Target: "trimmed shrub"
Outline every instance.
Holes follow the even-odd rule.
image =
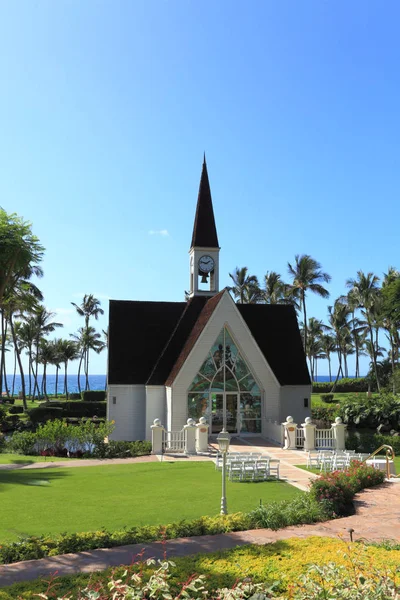
[[[118,458],[133,457],[151,454],[152,446],[151,441],[135,441],[131,442],[110,440],[109,443],[99,443],[94,451],[93,456],[97,458]]]
[[[382,445],[386,444],[392,447],[397,457],[400,453],[400,436],[395,436],[385,435],[360,431],[350,431],[346,438],[346,447],[350,449],[354,449],[356,452],[371,453],[378,449]]]
[[[23,407],[21,406],[10,406],[9,410],[9,414],[22,414],[24,411]]]
[[[328,423],[332,423],[334,421],[335,417],[339,415],[339,409],[333,405],[328,407],[312,407],[311,412],[311,416],[314,421],[324,421]]]
[[[81,401],[79,402],[66,402],[63,411],[63,417],[84,417],[91,418],[95,416],[102,418],[106,418],[107,404],[106,402],[88,401]]]
[[[5,421],[7,413],[7,408],[0,404],[0,424],[1,424]]]
[[[305,494],[288,501],[274,502],[265,506],[259,506],[248,515],[257,528],[268,528],[274,530],[289,526],[300,524],[307,524],[324,521],[331,518],[331,514],[325,510],[325,507],[309,494]]]
[[[69,396],[69,400],[81,400],[81,393],[70,393]]]
[[[97,391],[83,391],[81,395],[84,402],[101,402],[106,400],[106,392],[103,390],[99,390],[101,391],[95,390]]]
[[[320,397],[321,400],[326,403],[331,403],[335,402],[334,395],[335,394],[324,393],[326,394],[321,394]]]
[[[28,410],[28,415],[30,420],[35,424],[44,422],[48,420],[57,419],[62,418],[63,414],[63,409],[59,407],[44,405],[39,407]]]
[[[351,426],[374,428],[381,424],[386,424],[395,429],[400,426],[400,398],[396,395],[388,393],[382,394],[378,397],[370,398],[360,397],[356,395],[350,397],[340,405],[339,413],[344,422]]]
[[[344,378],[339,380],[335,388],[335,392],[339,393],[356,392],[368,392],[368,378]],[[313,382],[312,389],[313,393],[329,393],[333,386],[333,382]],[[372,383],[371,390],[375,389]]]

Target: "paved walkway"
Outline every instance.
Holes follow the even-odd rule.
[[[144,558],[150,557],[163,558],[165,550],[169,558],[216,551],[246,544],[263,544],[293,537],[325,536],[330,537],[344,536],[345,539],[349,539],[349,529],[354,529],[354,539],[383,540],[392,540],[400,542],[400,485],[395,483],[386,483],[379,487],[365,490],[357,495],[355,501],[356,515],[323,523],[286,528],[276,531],[264,529],[233,533],[171,540],[164,543],[140,544],[60,556],[0,566],[0,588],[21,581],[27,581],[57,573],[58,576],[74,574],[80,572],[88,573],[123,564],[130,564],[144,549]]]

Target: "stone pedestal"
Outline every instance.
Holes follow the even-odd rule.
[[[310,451],[315,450],[315,435],[316,425],[312,423],[311,419],[310,417],[306,417],[305,421],[302,425],[303,430],[304,434],[304,451]]]
[[[345,432],[347,425],[343,424],[341,417],[336,417],[335,421],[336,422],[332,424],[332,428],[334,432],[335,444],[335,450],[340,451],[345,450]]]
[[[282,423],[284,430],[284,449],[288,450],[291,449],[296,449],[296,432],[297,424],[293,422],[293,417],[287,416],[286,422]]]
[[[189,418],[186,425],[183,428],[185,436],[185,453],[189,455],[196,453],[196,432],[197,430],[195,421],[193,419]]]
[[[208,452],[208,436],[209,426],[206,421],[205,417],[201,417],[198,424],[196,426],[196,452]]]
[[[152,426],[150,427],[151,431],[152,445],[152,454],[157,455],[162,453],[162,449],[163,433],[164,429],[161,423],[160,419],[155,419]]]

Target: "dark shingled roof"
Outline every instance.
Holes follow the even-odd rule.
[[[223,290],[213,297],[194,297],[187,302],[110,301],[109,326],[109,349],[108,380],[110,384],[126,384],[171,385],[176,377],[214,311],[225,291]],[[281,385],[311,385],[295,311],[292,306],[280,305],[268,305],[236,304],[238,309],[260,349]]]
[[[194,297],[189,300],[171,336],[167,342],[147,381],[147,385],[163,385],[167,379],[177,360],[186,344],[188,338],[193,336],[193,332],[196,330],[199,316],[210,297],[202,296],[204,297]]]
[[[165,385],[170,386],[184,364],[192,349],[200,335],[223,295],[226,289],[224,289],[212,298],[208,298],[198,318],[194,324],[191,331],[190,331],[185,344],[181,350],[165,383]]]
[[[311,383],[294,307],[289,305],[272,305],[236,304],[239,310],[264,356],[281,385],[310,385]]]
[[[219,248],[218,240],[214,216],[211,194],[206,162],[204,157],[197,204],[192,238],[191,247],[200,247]]]
[[[111,300],[109,314],[108,380],[109,384],[142,384],[146,382],[181,316],[187,306],[187,302],[161,302],[119,301]]]

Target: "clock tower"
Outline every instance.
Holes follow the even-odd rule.
[[[190,261],[190,288],[189,297],[198,296],[212,296],[219,292],[219,248],[211,195],[205,156],[204,157],[195,218],[191,246],[189,253]]]

